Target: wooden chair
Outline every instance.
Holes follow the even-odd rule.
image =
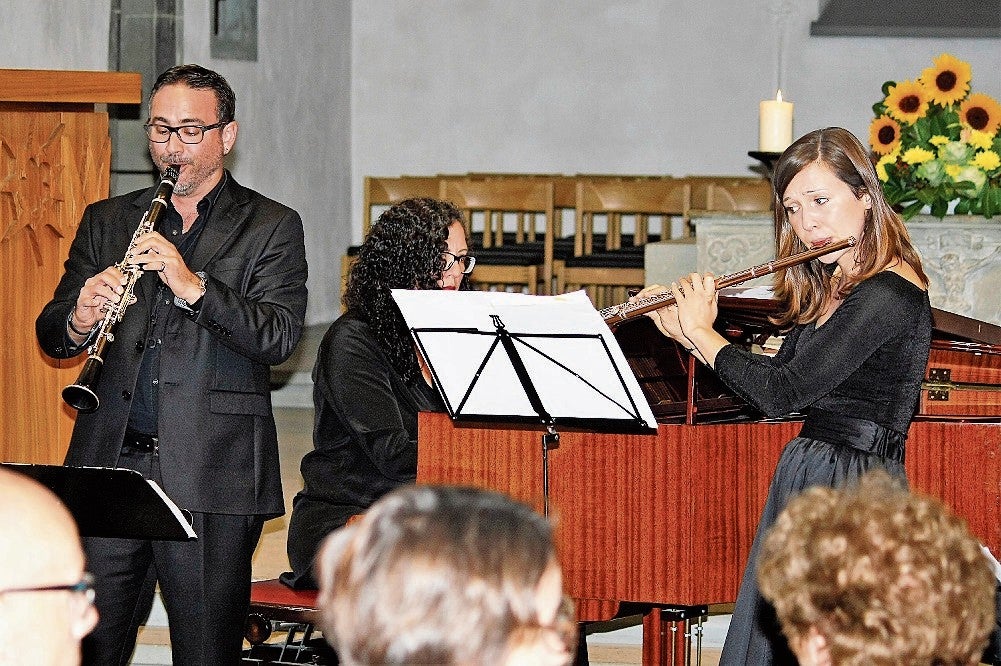
[[[396,177],[376,177],[366,176],[364,180],[363,207],[363,239],[371,228],[372,220],[378,216],[373,214],[373,209],[377,212],[386,207],[399,203],[404,200],[415,197],[438,198],[441,176],[414,176],[404,175]]]
[[[760,212],[772,210],[773,201],[772,186],[768,180],[759,179],[754,181],[742,182],[722,182],[712,183],[708,186],[706,202],[706,210],[713,211],[727,211]]]
[[[480,288],[500,290],[521,290],[531,294],[551,292],[552,276],[553,237],[557,233],[554,206],[554,183],[544,178],[497,178],[442,179],[439,192],[440,199],[451,201],[465,213],[471,253],[478,259],[470,280]]]
[[[575,176],[554,173],[550,174],[540,173],[525,174],[497,172],[469,172],[466,176],[470,179],[498,180],[523,179],[550,181],[554,184],[554,208],[558,221],[564,211],[571,213],[574,211],[576,203],[576,184],[579,178]]]
[[[251,585],[251,601],[245,628],[245,637],[252,647],[244,652],[242,664],[270,664],[280,666],[287,664],[332,664],[337,662],[332,649],[320,637],[314,637],[314,632],[320,613],[316,604],[317,590],[297,590],[287,587],[277,579],[254,581]],[[274,631],[286,632],[286,638],[280,643],[266,643]]]
[[[362,238],[367,237],[373,220],[386,208],[407,199],[416,197],[437,198],[441,176],[411,176],[406,175],[395,177],[378,177],[366,176],[364,180],[363,203]],[[354,245],[348,247],[341,259],[341,294],[345,292],[348,273],[360,246]]]
[[[729,189],[733,188],[739,192],[740,197],[754,193],[758,197],[762,197],[762,190],[768,190],[766,207],[757,210],[768,210],[771,206],[771,190],[772,186],[768,179],[757,176],[713,175],[688,175],[684,177],[692,186],[692,210],[720,210],[721,208],[710,207],[709,198],[710,187],[717,185]],[[720,205],[719,201],[715,205]]]
[[[626,300],[628,288],[644,286],[644,246],[652,237],[649,226],[653,218],[659,218],[661,225],[659,238],[669,238],[672,217],[686,218],[690,205],[690,186],[682,179],[662,177],[635,179],[598,179],[578,182],[573,256],[554,260],[557,293],[584,288],[596,307],[601,308]],[[604,219],[605,233],[596,232],[595,217]],[[625,218],[633,218],[632,234],[626,233]]]

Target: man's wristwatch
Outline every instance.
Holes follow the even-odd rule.
[[[199,286],[200,292],[197,298],[189,303],[189,302],[177,296],[174,297],[174,303],[176,306],[191,312],[195,311],[194,310],[193,306],[199,302],[206,292],[207,274],[203,271],[198,271],[194,273],[199,279]]]

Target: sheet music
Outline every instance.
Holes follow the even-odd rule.
[[[182,526],[188,538],[196,538],[196,534],[190,524],[187,518],[182,511],[166,494],[155,481],[149,479],[145,479],[154,492],[159,496],[163,503],[170,511],[174,516],[178,524]]]
[[[995,577],[996,577],[999,583],[1001,583],[1001,563],[986,546],[981,543],[981,548]]]
[[[393,290],[393,296],[410,326],[452,415],[461,407],[462,414],[532,417],[536,414],[505,351],[499,348],[493,315],[499,317],[508,333],[519,336],[515,346],[547,412],[557,419],[640,420],[655,429],[656,420],[614,336],[583,291],[555,296],[539,296],[502,292],[455,292],[428,290]]]
[[[188,512],[178,507],[156,482],[143,477],[138,471],[125,468],[117,468],[14,463],[0,463],[0,465],[29,476],[48,488],[64,503],[76,521],[82,536],[153,539],[183,541],[198,538],[191,525]]]
[[[774,297],[773,287],[770,285],[760,285],[762,286],[734,287],[728,287],[720,290],[720,297],[733,297],[768,300]]]

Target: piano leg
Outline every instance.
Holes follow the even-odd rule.
[[[701,624],[708,615],[708,607],[704,605],[696,606],[670,607],[652,606],[643,618],[643,664],[661,666],[691,666],[692,642],[695,642],[695,666],[701,665]]]
[[[587,623],[581,622],[577,624],[578,630],[578,640],[577,649],[574,661],[572,666],[589,666],[589,660],[587,651],[586,636],[586,629]]]

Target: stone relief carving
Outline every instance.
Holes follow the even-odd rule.
[[[929,295],[933,305],[945,310],[1001,325],[1001,309],[997,296],[1001,283],[1001,226],[984,223],[969,223],[951,228],[929,224],[911,225],[912,241],[920,252],[924,268],[930,279]]]
[[[736,272],[752,266],[766,262],[773,258],[774,244],[771,235],[771,227],[745,224],[730,224],[718,223],[700,224],[696,235],[698,248],[698,263],[699,271],[709,271],[717,275],[721,275]],[[770,284],[770,278],[766,277],[744,283],[749,285]]]
[[[1001,240],[1001,220],[987,220],[962,216],[948,216],[942,220],[925,216],[918,216],[906,223],[913,242],[921,255],[924,267],[929,279],[929,297],[934,307],[1001,326]],[[720,275],[763,263],[773,258],[772,222],[770,216],[727,219],[718,216],[694,220],[697,227],[698,271],[709,271]],[[769,284],[771,279],[767,276],[747,284]]]

